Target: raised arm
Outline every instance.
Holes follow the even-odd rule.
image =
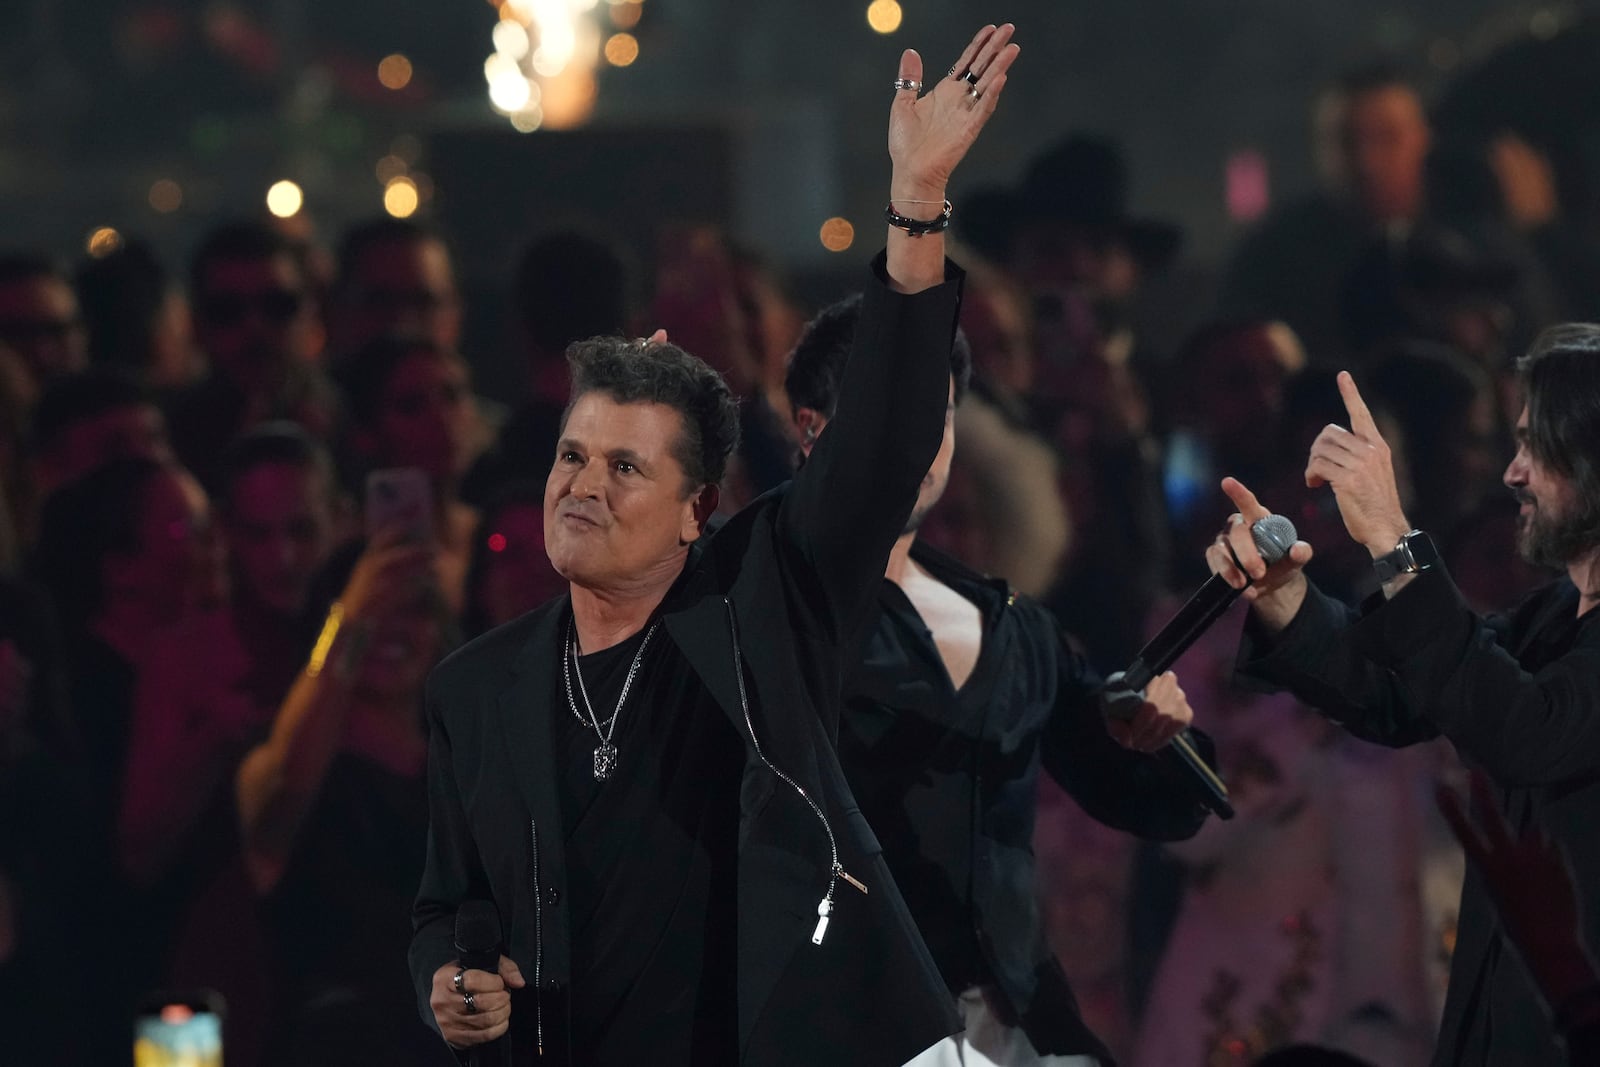
[[[903,223],[890,228],[886,251],[866,289],[860,321],[840,388],[837,411],[784,499],[779,524],[796,575],[795,586],[814,599],[809,612],[837,637],[852,628],[876,587],[895,539],[900,536],[943,435],[949,392],[949,359],[959,303],[959,274],[944,259],[944,238],[938,229],[912,236],[943,214],[948,179],[992,113],[1018,49],[1011,41],[1012,25],[981,29],[948,73],[929,88],[922,84],[922,62],[913,50],[902,55],[890,116],[888,143],[893,166],[889,208]]]

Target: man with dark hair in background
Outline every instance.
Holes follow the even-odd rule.
[[[885,848],[885,856],[967,1025],[964,1038],[949,1039],[914,1062],[923,1067],[969,1062],[975,1050],[997,1065],[1110,1063],[1110,1052],[1083,1022],[1066,978],[1045,940],[1032,854],[1037,779],[1041,766],[1097,820],[1163,841],[1192,837],[1206,816],[1182,778],[1149,755],[1186,727],[1193,715],[1171,672],[1151,682],[1147,700],[1130,723],[1104,719],[1099,699],[1100,680],[1046,610],[917,539],[918,529],[945,491],[955,447],[955,410],[967,388],[971,367],[968,343],[958,331],[950,356],[949,395],[943,442],[921,485],[916,505],[889,558],[858,659],[845,674],[838,750],[847,779]],[[861,300],[849,299],[827,309],[811,322],[791,356],[786,385],[805,453],[816,447],[838,407],[853,339],[861,322]]]
[[[40,501],[59,488],[112,461],[126,458],[173,459],[166,422],[150,391],[126,373],[101,368],[59,380],[43,393],[34,411],[31,426],[32,482]]]
[[[85,369],[88,361],[88,341],[75,291],[67,277],[45,256],[22,253],[0,256],[0,344],[19,357],[38,390],[54,379]]]
[[[169,410],[175,448],[188,467],[206,484],[214,484],[220,458],[233,438],[257,423],[282,418],[297,422],[323,440],[331,431],[333,404],[332,392],[316,366],[323,344],[323,327],[301,260],[290,241],[264,223],[242,222],[223,225],[206,236],[192,260],[190,285],[194,307],[196,340],[210,361],[210,376],[178,396]]]
[[[441,234],[426,225],[409,220],[380,217],[354,226],[344,234],[338,252],[338,276],[329,316],[330,341],[336,359],[348,356],[382,335],[416,334],[445,349],[457,349],[461,341],[462,309],[452,252]]]
[[[1209,567],[1237,588],[1254,579],[1244,595],[1253,602],[1238,660],[1245,679],[1287,689],[1360,737],[1397,748],[1443,735],[1494,783],[1493,801],[1517,833],[1539,829],[1570,853],[1592,945],[1600,924],[1600,849],[1593,825],[1600,812],[1600,630],[1594,608],[1600,598],[1600,326],[1567,324],[1547,331],[1518,365],[1525,403],[1517,428],[1518,448],[1502,479],[1521,502],[1518,547],[1525,559],[1566,573],[1530,595],[1507,614],[1481,617],[1470,611],[1427,534],[1412,529],[1402,509],[1389,449],[1349,374],[1339,375],[1350,427],[1327,426],[1313,444],[1305,476],[1308,485],[1331,485],[1346,531],[1371,554],[1382,590],[1357,611],[1327,597],[1302,575],[1311,547],[1299,542],[1285,560],[1267,569],[1245,530],[1268,512],[1246,487],[1229,478],[1222,486],[1240,510],[1206,553]],[[1435,1065],[1559,1062],[1557,1031],[1496,919],[1481,876],[1469,871]],[[1555,1006],[1557,1022],[1576,1004]]]
[[[603,240],[577,230],[557,230],[537,238],[525,248],[516,270],[511,309],[520,328],[526,386],[524,397],[504,423],[493,448],[482,456],[467,477],[462,496],[481,507],[503,487],[524,480],[543,481],[555,447],[570,388],[565,353],[570,344],[592,337],[622,335],[628,320],[628,268],[620,252]]]
[[[868,284],[861,335],[832,432],[785,492],[769,494],[705,537],[739,425],[731,389],[708,365],[667,342],[599,338],[572,349],[573,396],[545,489],[546,549],[572,594],[480,638],[440,665],[429,683],[430,845],[416,904],[411,963],[423,1015],[456,1047],[476,1046],[506,1033],[563,1063],[901,1064],[959,1027],[938,975],[844,780],[833,747],[843,656],[938,446],[949,385],[946,358],[958,310],[959,277],[943,260],[946,182],[993,111],[1017,51],[1009,25],[981,29],[946,77],[930,76],[925,96],[917,53],[902,54],[889,123],[891,178],[888,247]],[[453,940],[458,908],[472,900],[492,900],[508,942],[495,973],[462,967]]]
[[[1316,159],[1325,187],[1311,196],[1283,205],[1245,237],[1225,270],[1219,303],[1224,316],[1282,319],[1300,336],[1315,360],[1338,350],[1342,337],[1337,300],[1345,277],[1369,243],[1381,236],[1404,237],[1425,212],[1425,165],[1433,136],[1420,90],[1397,67],[1376,63],[1348,72],[1318,96],[1313,119]]]

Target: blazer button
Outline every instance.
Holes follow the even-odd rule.
[[[554,907],[558,905],[561,897],[561,892],[556,886],[550,886],[546,888],[545,897],[545,904],[549,907]]]

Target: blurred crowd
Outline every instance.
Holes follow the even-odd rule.
[[[208,233],[180,276],[136,239],[71,269],[23,250],[0,254],[0,794],[0,1002],[41,1022],[7,1036],[19,1062],[125,1062],[132,1005],[152,988],[215,988],[228,999],[230,1065],[336,1062],[351,1040],[381,1063],[430,1062],[440,1048],[420,1022],[404,960],[427,820],[421,694],[427,671],[451,648],[565,591],[544,555],[542,502],[566,398],[566,347],[595,334],[645,335],[657,328],[720,370],[742,399],[743,444],[722,499],[729,511],[787,479],[798,448],[784,383],[785,358],[809,315],[770,265],[710,228],[664,230],[649,257],[582,228],[547,232],[528,243],[504,289],[520,347],[513,353],[462,353],[463,297],[449,239],[422,223],[385,218],[351,227],[333,247],[278,220],[239,220]],[[1600,249],[1566,218],[1548,158],[1512,133],[1472,146],[1435,143],[1420,94],[1395,71],[1369,68],[1328,88],[1313,131],[1327,186],[1266,216],[1234,248],[1207,312],[1172,351],[1152,343],[1148,291],[1183,253],[1179,227],[1132,211],[1128,168],[1114,139],[1072,133],[1029,161],[1018,184],[979,191],[955,206],[974,385],[957,413],[957,459],[948,494],[921,536],[1049,605],[1104,672],[1119,669],[1206,572],[1202,553],[1233,508],[1216,485],[1228,473],[1254,487],[1316,547],[1316,582],[1353,600],[1374,591],[1367,554],[1345,536],[1329,492],[1304,487],[1305,455],[1321,426],[1346,420],[1333,374],[1352,369],[1400,461],[1408,516],[1436,536],[1474,608],[1502,609],[1543,578],[1516,559],[1516,503],[1499,483],[1518,409],[1511,363],[1545,324],[1600,316]],[[1375,999],[1415,1038],[1393,1063],[1426,1063],[1451,947],[1462,860],[1432,808],[1433,784],[1456,773],[1449,749],[1387,753],[1353,744],[1289,698],[1239,692],[1230,684],[1237,624],[1222,624],[1177,667],[1241,812],[1180,846],[1144,848],[1091,822],[1046,782],[1036,844],[1052,938],[1094,1029],[1131,1064],[1228,1067],[1324,1032]],[[370,641],[332,663],[312,653],[333,604],[345,619],[369,623]],[[471,365],[515,358],[524,390],[507,404],[475,392]],[[410,483],[369,476],[400,467],[423,472]],[[386,495],[410,485],[405,514]]]

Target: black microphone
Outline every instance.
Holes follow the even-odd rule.
[[[502,944],[502,930],[498,911],[493,902],[484,900],[467,900],[460,904],[456,913],[454,942],[459,966],[466,970],[477,970],[498,975]],[[476,1067],[494,1067],[511,1062],[510,1041],[503,1036],[469,1050],[469,1062]]]
[[[1219,575],[1212,575],[1180,610],[1142,649],[1125,671],[1111,675],[1106,681],[1108,713],[1121,718],[1120,705],[1131,708],[1130,696],[1141,693],[1151,680],[1165,672],[1242,593]],[[1234,816],[1226,784],[1196,751],[1187,731],[1173,739],[1172,749],[1196,779],[1207,807],[1225,820]],[[1298,538],[1293,523],[1282,515],[1271,514],[1251,526],[1252,539],[1260,555],[1269,566],[1284,558]],[[1124,690],[1120,699],[1115,693]]]

